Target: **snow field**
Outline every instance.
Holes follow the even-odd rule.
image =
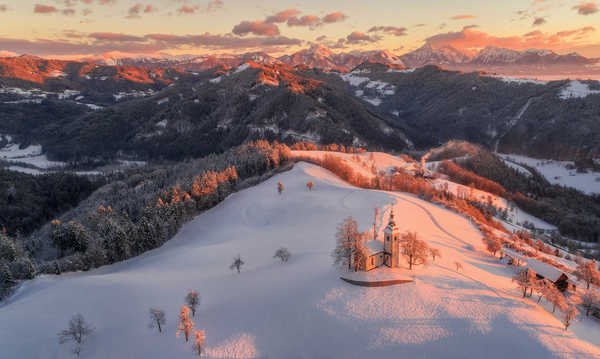
[[[588,358],[600,355],[598,326],[586,328],[587,336],[579,338],[580,323],[574,323],[574,329],[564,332],[556,318],[530,300],[522,301],[511,280],[512,270],[484,253],[480,232],[464,217],[406,194],[356,189],[320,167],[300,162],[294,168],[259,185],[236,193],[219,205],[187,223],[176,236],[162,247],[127,261],[88,272],[40,277],[25,283],[0,309],[0,346],[7,358],[65,358],[69,348],[58,344],[56,333],[64,328],[72,314],[80,311],[97,329],[82,354],[82,358],[192,358],[191,344],[175,337],[176,318],[187,290],[196,289],[203,299],[194,320],[197,328],[207,330],[206,350],[208,358],[365,358],[369,357],[488,358],[522,357],[537,358]],[[399,229],[417,231],[420,237],[441,251],[443,257],[429,266],[406,272],[416,283],[380,288],[356,287],[341,281],[330,256],[337,224],[349,214],[356,219],[362,231],[370,228],[374,206],[381,209],[380,231],[389,218],[391,204]],[[167,324],[163,335],[147,328],[149,307],[165,309]],[[289,263],[281,264],[271,257],[280,246],[288,247],[292,255]],[[246,263],[240,276],[227,268],[238,253]],[[280,181],[286,186],[282,195],[277,195],[276,184]],[[462,262],[463,272],[455,272],[454,261]],[[310,180],[316,184],[310,193],[304,185]]]

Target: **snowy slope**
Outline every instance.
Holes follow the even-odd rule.
[[[194,287],[202,295],[202,303],[195,319],[196,327],[206,330],[208,358],[517,358],[587,358],[600,355],[600,331],[598,326],[586,328],[587,323],[577,323],[565,333],[558,319],[530,300],[523,301],[510,279],[512,270],[484,253],[480,233],[463,217],[409,195],[356,189],[318,166],[300,163],[291,170],[256,186],[235,194],[219,205],[185,225],[175,238],[160,248],[133,259],[89,272],[41,277],[26,283],[0,310],[0,346],[3,358],[67,358],[67,348],[58,344],[56,335],[74,312],[81,312],[96,328],[96,333],[82,353],[82,358],[192,358],[191,346],[175,336],[176,318],[186,292]],[[366,230],[370,224],[373,206],[382,209],[381,223],[387,223],[391,203],[401,231],[414,230],[432,246],[440,249],[443,255],[435,264],[407,273],[416,283],[382,288],[355,287],[340,280],[330,258],[336,224],[349,214],[357,219],[361,229]],[[166,332],[161,335],[148,329],[148,307],[161,307],[167,314]],[[278,264],[271,256],[279,246],[286,246],[293,254],[289,264]],[[227,268],[238,253],[246,263],[239,276]],[[279,180],[286,186],[283,195],[277,195],[276,185]],[[454,261],[460,261],[465,268],[460,274],[454,270]],[[313,192],[307,191],[305,184],[310,180],[316,184]]]
[[[538,171],[552,184],[559,184],[564,186],[571,187],[589,194],[600,193],[600,172],[595,172],[579,173],[575,170],[569,170],[566,166],[574,163],[567,161],[561,161],[538,159],[528,157],[520,155],[510,154],[498,154],[500,158],[513,162],[521,163],[534,168]]]

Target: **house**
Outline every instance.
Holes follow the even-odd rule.
[[[400,267],[400,247],[401,235],[398,228],[395,223],[393,211],[391,212],[388,225],[384,228],[384,241],[382,242],[378,240],[371,240],[366,243],[365,244],[367,255],[366,261],[363,270],[368,271],[382,266],[386,266],[392,268]]]
[[[505,256],[510,258],[509,264],[520,266],[530,269],[535,273],[538,279],[547,279],[553,283],[559,290],[565,292],[569,287],[576,288],[576,280],[569,274],[551,265],[534,258],[526,257],[517,252],[507,248],[503,248],[501,253]]]

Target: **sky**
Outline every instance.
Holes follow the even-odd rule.
[[[287,0],[276,1],[248,0],[0,0],[0,57],[26,53],[45,57],[74,58],[110,52],[114,54],[211,54],[262,51],[275,55],[291,53],[315,44],[328,45],[335,53],[359,50],[386,50],[399,55],[429,44],[434,47],[449,46],[473,53],[487,46],[495,46],[521,50],[532,48],[548,49],[560,53],[577,52],[588,57],[600,57],[600,0],[511,0],[495,1],[437,0],[419,1],[397,0],[307,0],[303,1]]]

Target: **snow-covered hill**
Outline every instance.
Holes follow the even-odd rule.
[[[576,189],[589,194],[600,194],[600,172],[595,172],[590,170],[584,173],[577,172],[572,161],[562,161],[538,159],[520,155],[510,154],[500,154],[500,157],[507,163],[511,163],[515,165],[521,163],[536,169],[552,184],[558,184]],[[568,169],[569,165],[573,169]]]
[[[0,309],[0,346],[3,358],[68,358],[68,348],[58,344],[56,333],[64,328],[72,314],[79,312],[96,327],[96,332],[82,353],[81,358],[192,358],[191,345],[175,337],[176,317],[187,290],[196,289],[203,299],[194,320],[197,328],[206,330],[207,358],[367,358],[371,357],[460,358],[550,358],[587,358],[600,356],[600,327],[583,320],[564,332],[559,319],[530,300],[523,300],[511,281],[512,269],[485,253],[479,231],[464,217],[407,194],[358,189],[344,182],[330,172],[314,165],[299,163],[294,168],[259,185],[236,193],[219,205],[186,224],[176,237],[160,248],[130,260],[88,272],[39,277],[24,284]],[[399,229],[415,231],[431,246],[440,249],[443,257],[427,267],[405,272],[415,283],[381,288],[356,287],[342,281],[330,258],[337,224],[346,216],[354,216],[362,230],[370,228],[374,206],[381,209],[380,231],[393,208]],[[164,334],[147,328],[149,307],[160,307],[168,315]],[[293,253],[288,264],[277,263],[272,257],[276,249],[285,246]],[[239,275],[228,269],[233,257],[239,254],[246,263]],[[380,170],[394,164],[394,158],[374,156]],[[277,194],[276,185],[280,180],[285,188],[281,195]],[[306,189],[307,181],[314,181],[315,187],[311,192]],[[456,273],[454,266],[457,260],[465,269]]]

